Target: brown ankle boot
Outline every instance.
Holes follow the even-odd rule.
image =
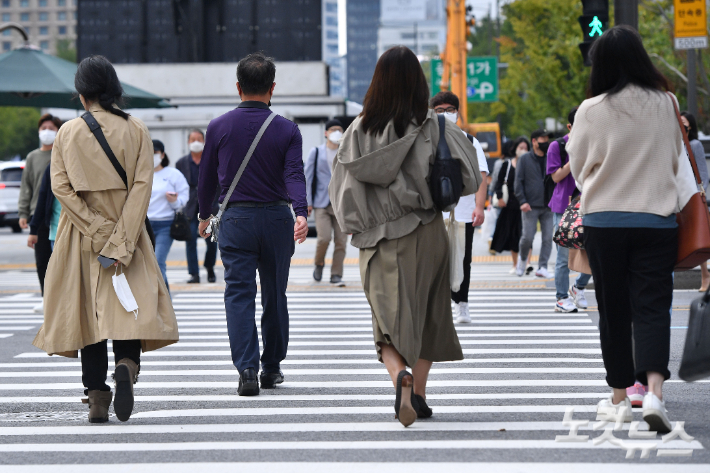
[[[109,419],[109,409],[112,399],[112,391],[107,391],[92,390],[88,392],[88,399],[82,399],[83,403],[88,404],[90,409],[88,417],[90,423],[106,423]]]
[[[139,370],[139,366],[134,362],[128,358],[124,358],[117,362],[115,370],[114,377],[116,392],[114,403],[114,409],[116,416],[119,420],[124,422],[129,420],[131,414],[134,406],[134,400],[133,385],[137,380]]]

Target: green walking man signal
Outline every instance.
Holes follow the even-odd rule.
[[[588,36],[593,38],[597,33],[600,37],[603,33],[602,29],[603,23],[599,20],[598,16],[594,16],[592,21],[589,25],[590,28],[592,28]]]

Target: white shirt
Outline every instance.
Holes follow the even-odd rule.
[[[338,151],[338,149],[330,149],[326,144],[326,157],[329,168],[330,169],[332,170],[333,164],[334,159]]]
[[[179,170],[170,167],[166,167],[154,173],[151,197],[147,215],[150,220],[173,220],[175,212],[185,206],[189,198],[189,186],[184,176]],[[167,199],[166,192],[177,192],[177,200],[171,203]]]
[[[464,196],[462,196],[454,210],[455,214],[455,219],[460,222],[467,223],[471,223],[473,213],[476,207],[476,198],[475,194]],[[486,159],[485,158],[485,154],[479,141],[474,136],[473,140],[473,144],[476,151],[479,168],[479,172],[489,172]],[[442,213],[445,219],[449,217],[448,212]],[[486,186],[485,182],[480,185]]]

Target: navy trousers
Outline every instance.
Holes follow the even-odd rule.
[[[247,368],[259,369],[259,341],[255,318],[255,301],[257,293],[256,274],[257,269],[260,277],[262,314],[261,323],[263,350],[261,364],[263,372],[279,372],[280,362],[286,357],[289,335],[289,321],[286,292],[291,259],[295,250],[293,216],[288,206],[276,205],[267,207],[235,207],[227,209],[222,218],[219,235],[219,247],[225,270],[225,302],[228,331],[233,363],[240,373]]]

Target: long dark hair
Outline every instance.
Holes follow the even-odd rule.
[[[122,104],[123,90],[114,68],[108,59],[99,55],[93,55],[82,60],[77,69],[75,80],[75,87],[78,93],[91,102],[98,102],[101,107],[107,111],[128,120],[129,114],[113,106]]]
[[[696,119],[693,114],[692,114],[687,111],[684,111],[680,114],[687,119],[689,123],[688,140],[698,140],[698,134],[697,123]]]
[[[620,25],[607,30],[599,39],[595,41],[590,51],[592,66],[589,85],[589,96],[593,97],[605,93],[612,95],[617,93],[630,84],[646,89],[663,91],[670,90],[670,85],[667,79],[653,64],[643,45],[641,38],[637,31],[627,25]]]
[[[405,46],[395,46],[386,51],[377,62],[371,84],[364,98],[362,115],[362,124],[364,131],[376,134],[383,132],[389,122],[393,121],[396,134],[401,138],[413,119],[418,126],[424,121],[428,112],[429,89],[422,68],[415,54]]]

